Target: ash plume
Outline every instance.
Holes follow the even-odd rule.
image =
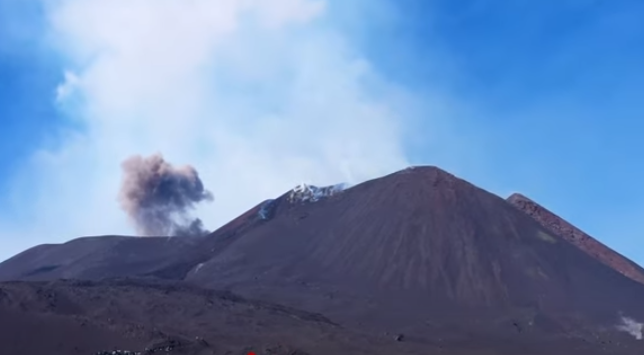
[[[125,160],[122,165],[124,175],[119,196],[121,207],[128,215],[135,226],[138,234],[142,236],[187,236],[202,235],[208,233],[200,219],[191,217],[190,212],[198,203],[213,200],[212,193],[206,190],[195,168],[188,165],[180,167],[176,167],[166,162],[161,154],[156,154],[148,157],[133,156]]]

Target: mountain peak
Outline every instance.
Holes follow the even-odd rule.
[[[415,189],[423,189],[428,187],[432,188],[465,189],[480,189],[468,182],[438,167],[429,165],[422,165],[420,166],[410,166],[404,169],[382,177],[366,182],[368,183],[377,182],[379,186],[386,189],[386,185],[393,186],[406,186]]]
[[[413,165],[398,171],[393,174],[410,174],[430,176],[446,178],[456,178],[454,175],[436,166],[430,165]]]

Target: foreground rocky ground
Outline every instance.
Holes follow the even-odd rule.
[[[375,334],[348,328],[320,315],[265,302],[248,300],[230,293],[203,289],[181,283],[135,280],[113,280],[100,282],[78,281],[60,281],[48,283],[31,283],[15,282],[0,284],[0,339],[3,354],[20,355],[46,354],[51,355],[93,354],[108,355],[159,354],[191,355],[232,354],[245,355],[251,351],[259,355],[388,354],[465,354],[480,355],[504,353],[511,354],[611,354],[618,350],[625,354],[631,352],[632,341],[627,337],[616,339],[613,344],[601,344],[563,337],[535,338],[517,333],[497,334],[497,338],[477,338],[464,333],[450,340],[445,340],[429,335],[421,339],[394,333]]]

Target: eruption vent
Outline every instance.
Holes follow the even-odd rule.
[[[204,229],[201,219],[191,217],[189,211],[194,208],[197,203],[204,201],[212,201],[213,197],[211,193],[205,189],[197,172],[192,166],[174,167],[163,159],[162,155],[156,154],[146,158],[137,155],[129,158],[122,163],[124,176],[119,197],[122,209],[126,212],[134,224],[139,235],[144,236],[159,236],[202,235],[209,232]]]

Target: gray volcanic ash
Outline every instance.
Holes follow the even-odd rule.
[[[138,234],[142,236],[162,236],[203,235],[209,233],[204,228],[201,220],[197,218],[191,218],[189,212],[200,202],[213,200],[212,193],[206,190],[195,168],[188,165],[180,167],[175,167],[164,160],[159,153],[146,158],[137,155],[127,159],[122,164],[124,176],[119,197],[122,209],[126,212],[135,226]]]

